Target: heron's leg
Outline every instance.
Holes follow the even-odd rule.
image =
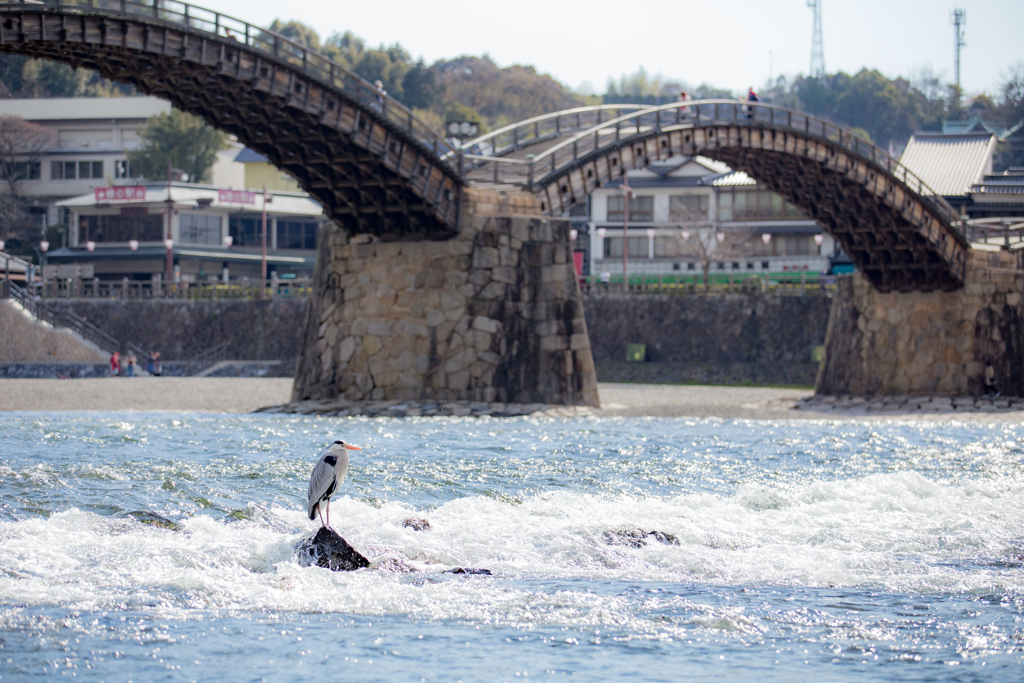
[[[324,523],[323,518],[323,514],[322,509],[320,505],[317,505],[317,510],[321,520],[322,526],[326,526]]]
[[[331,529],[329,522],[329,508],[330,498],[327,498],[325,502],[326,506],[327,528]]]

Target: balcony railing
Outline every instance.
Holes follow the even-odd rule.
[[[60,280],[37,281],[32,287],[33,293],[43,299],[122,299],[126,300],[149,299],[173,299],[196,300],[287,298],[307,297],[312,291],[312,278],[296,278],[292,279],[241,279],[228,282],[174,283],[152,281]]]
[[[582,294],[587,297],[634,295],[689,295],[747,293],[758,293],[783,296],[832,296],[835,289],[836,278],[815,273],[733,275],[709,274],[707,286],[700,272],[689,275],[669,276],[628,276],[625,281],[620,274],[603,281],[600,276],[584,276],[579,279]]]

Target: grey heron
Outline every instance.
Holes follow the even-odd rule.
[[[362,450],[341,440],[337,440],[323,451],[314,468],[310,478],[308,492],[308,513],[310,521],[315,520],[317,514],[320,514],[322,525],[329,528],[329,502],[339,483],[343,481],[348,468],[349,460],[348,450]],[[323,521],[326,512],[327,523]]]

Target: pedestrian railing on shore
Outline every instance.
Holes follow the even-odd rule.
[[[290,298],[309,296],[312,290],[312,278],[276,279],[255,280],[241,279],[228,282],[191,282],[169,283],[154,281],[65,279],[38,281],[32,286],[34,294],[44,299],[173,299],[196,300]]]
[[[62,327],[72,330],[84,339],[90,341],[102,350],[109,353],[116,350],[120,350],[122,346],[121,342],[85,319],[71,311],[61,310],[50,307],[42,299],[12,282],[6,282],[4,287],[0,290],[4,295],[19,305],[36,320],[47,323],[55,327]],[[139,347],[134,347],[137,353]]]
[[[831,296],[835,290],[835,277],[804,273],[794,275],[759,275],[731,276],[711,275],[706,283],[701,275],[683,276],[630,276],[625,280],[619,276],[603,280],[598,276],[584,276],[579,279],[582,295],[592,297],[622,295],[689,295],[743,293],[759,293],[796,296]]]

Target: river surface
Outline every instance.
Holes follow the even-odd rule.
[[[382,419],[154,413],[8,413],[0,417],[0,682],[68,678],[93,681],[393,681],[638,680],[893,681],[1024,681],[1024,425],[926,422],[752,421],[614,418],[548,419],[430,418]],[[361,446],[331,508],[331,525],[375,565],[351,574],[299,565],[293,547],[320,525],[305,518],[306,485],[317,452],[337,437]],[[672,534],[634,548],[620,532],[638,529]],[[487,568],[491,576],[443,573],[455,567]],[[402,526],[406,518],[428,519],[428,532]],[[178,528],[152,525],[156,514]]]

